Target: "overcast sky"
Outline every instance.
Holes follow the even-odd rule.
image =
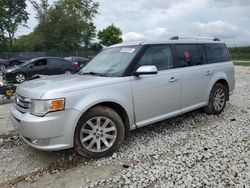
[[[236,43],[242,44],[246,43],[250,44],[250,0],[96,0],[100,3],[99,14],[94,20],[98,30],[102,29],[113,23],[117,26],[120,27],[123,33],[123,38],[125,41],[136,40],[166,40],[170,37],[175,35],[184,36],[215,36],[220,38],[224,41],[231,44]],[[29,3],[27,9],[30,14],[30,18],[28,22],[29,29],[25,28],[20,28],[18,31],[17,36],[28,34],[37,24],[32,6]],[[55,0],[49,0],[51,3]]]

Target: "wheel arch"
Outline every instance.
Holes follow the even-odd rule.
[[[95,104],[91,106],[80,115],[80,117],[77,122],[81,119],[81,117],[85,115],[89,110],[97,106],[103,106],[108,107],[114,110],[121,118],[124,124],[125,131],[125,135],[126,137],[129,136],[130,130],[130,122],[128,114],[124,107],[120,104],[116,102],[112,101],[102,101],[104,102],[100,102]]]
[[[229,98],[229,85],[227,81],[225,80],[227,79],[221,79],[217,80],[214,84],[214,85],[218,83],[219,83],[225,86],[226,90],[227,88],[226,99],[228,102]]]
[[[28,75],[23,71],[19,71],[15,73],[14,74],[14,75],[21,74],[25,75],[26,76]]]
[[[222,72],[219,72],[213,76],[210,81],[208,88],[207,87],[206,99],[207,103],[209,101],[209,97],[211,92],[213,88],[216,83],[220,83],[224,85],[225,86],[227,90],[227,94],[226,99],[228,102],[229,98],[229,85],[228,78],[226,74]]]
[[[6,67],[8,66],[4,63],[0,63],[0,65],[2,65]]]
[[[25,76],[25,80],[27,80],[27,76],[29,76],[23,71],[19,71],[15,73],[14,72],[13,76],[12,76],[15,81],[16,82],[15,78],[17,74],[23,74]]]
[[[0,67],[4,67],[2,68],[4,69],[0,68],[0,72],[5,70],[7,67],[8,66],[3,63],[0,63]]]

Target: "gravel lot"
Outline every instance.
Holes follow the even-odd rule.
[[[236,67],[236,88],[227,105],[223,113],[218,116],[213,116],[207,115],[200,110],[195,111],[133,131],[121,149],[111,157],[104,158],[97,160],[87,160],[78,156],[73,150],[67,150],[59,152],[44,152],[38,151],[27,146],[16,134],[12,129],[9,119],[9,104],[0,105],[0,182],[0,187],[116,187],[208,187],[250,187],[250,67]]]

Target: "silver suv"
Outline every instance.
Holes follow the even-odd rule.
[[[220,114],[224,108],[235,86],[234,67],[230,59],[227,46],[216,39],[182,39],[175,37],[168,41],[161,42],[123,43],[106,48],[92,60],[75,75],[67,75],[53,76],[23,83],[17,88],[14,103],[11,108],[11,118],[14,126],[22,138],[32,147],[43,150],[59,150],[74,147],[77,152],[83,156],[95,158],[109,155],[117,150],[131,130],[203,107],[208,114]]]

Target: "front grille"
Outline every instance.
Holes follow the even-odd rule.
[[[17,110],[23,113],[25,113],[29,111],[31,103],[30,99],[23,97],[17,94],[15,94],[14,103]]]

